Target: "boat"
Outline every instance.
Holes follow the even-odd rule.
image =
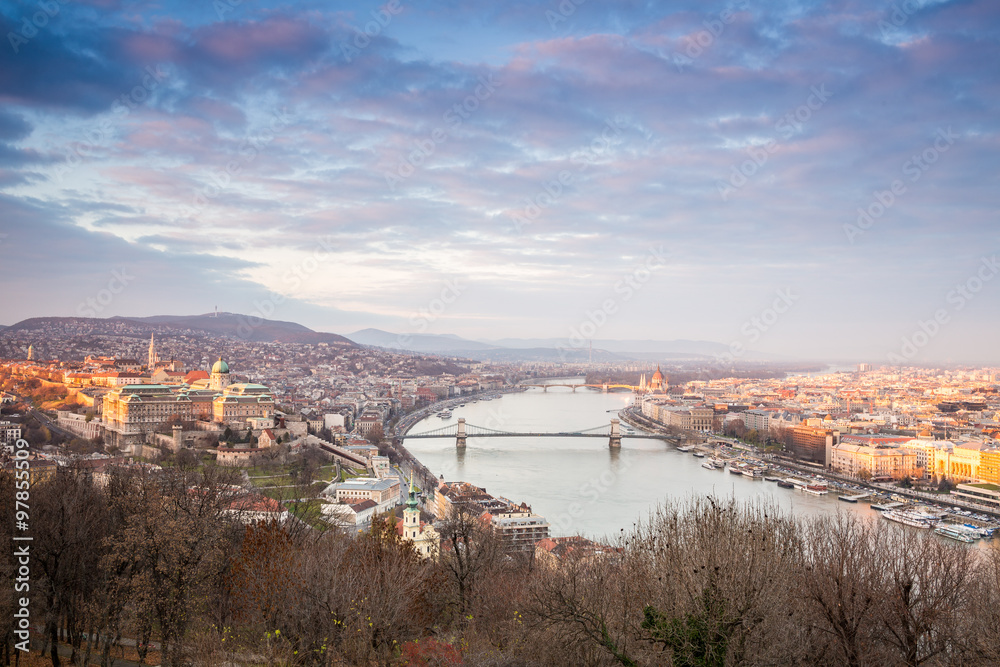
[[[982,538],[991,538],[994,534],[997,528],[995,527],[978,526],[970,523],[965,523],[963,526],[971,532],[977,532]]]
[[[808,493],[815,495],[824,495],[828,493],[828,488],[826,484],[807,484],[803,490]]]
[[[743,464],[734,464],[729,467],[729,472],[734,475],[742,475],[744,466]]]
[[[837,499],[844,502],[856,504],[858,501],[857,497],[843,495],[839,495]]]
[[[889,503],[875,504],[870,505],[872,509],[883,512],[886,511],[894,510],[904,505],[904,503],[894,502],[887,502]]]
[[[973,535],[971,531],[965,530],[963,526],[951,524],[942,525],[934,529],[935,533],[951,539],[968,543],[973,543],[978,539],[979,535]]]
[[[790,481],[778,479],[776,485],[782,488],[794,489],[795,485]]]
[[[778,482],[779,478],[771,476],[766,476],[765,475],[764,480],[768,482]]]
[[[703,458],[707,457],[706,456],[705,452],[696,451],[692,453],[694,457]]]
[[[447,419],[452,417],[452,412],[446,410],[438,414],[437,416],[443,419]]]
[[[676,450],[683,452],[688,452],[692,450],[694,446],[693,445],[690,445],[686,446],[677,446]]]
[[[715,470],[719,468],[711,459],[707,459],[701,463],[701,467],[711,470]]]
[[[759,468],[745,467],[742,472],[743,476],[748,477],[754,479],[762,479],[764,475],[764,471]]]
[[[920,512],[916,512],[911,510],[892,509],[882,512],[883,518],[916,528],[927,529],[933,528],[938,521],[934,516]]]

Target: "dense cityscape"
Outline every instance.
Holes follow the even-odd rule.
[[[648,667],[994,667],[1000,664],[1000,190],[1000,4],[986,0],[858,0],[598,2],[572,0],[320,2],[316,0],[8,0],[0,3],[0,582],[0,667]]]
[[[490,490],[430,471],[406,449],[406,436],[423,419],[533,388],[550,391],[623,392],[631,398],[612,423],[606,446],[629,448],[628,436],[642,433],[661,438],[662,447],[703,458],[703,466],[813,495],[840,494],[840,501],[869,504],[894,524],[933,529],[937,540],[986,544],[1000,525],[1000,382],[997,368],[933,368],[873,366],[775,374],[771,368],[741,369],[740,377],[719,377],[718,362],[707,359],[679,364],[492,363],[362,346],[345,339],[336,344],[252,341],[196,329],[176,332],[164,327],[76,319],[32,321],[0,332],[5,357],[0,364],[3,393],[3,468],[11,484],[24,460],[32,494],[85,480],[105,490],[118,479],[170,478],[184,470],[204,481],[218,474],[236,473],[219,503],[219,522],[234,521],[250,530],[267,525],[355,541],[388,529],[421,560],[443,565],[462,581],[472,563],[448,566],[477,540],[477,557],[492,551],[514,563],[550,563],[549,568],[616,558],[623,545],[564,533],[532,508],[533,498],[506,498],[503,488]],[[456,448],[477,447],[476,435],[459,419]],[[160,647],[167,661],[168,637],[135,656],[141,663]],[[70,640],[67,649],[75,656],[84,644]],[[651,510],[663,498],[649,497]]]

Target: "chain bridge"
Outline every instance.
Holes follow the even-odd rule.
[[[676,440],[669,436],[644,433],[625,433],[621,431],[619,419],[612,419],[609,425],[573,431],[553,432],[509,431],[490,428],[466,423],[465,418],[459,418],[457,423],[424,432],[400,435],[400,439],[441,438],[455,437],[458,448],[466,446],[466,440],[470,437],[482,438],[497,437],[591,437],[608,439],[610,447],[615,448],[621,447],[621,440],[626,438],[643,439]]]

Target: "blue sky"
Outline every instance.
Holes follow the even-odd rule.
[[[346,333],[366,327],[483,337],[569,337],[584,325],[598,338],[707,339],[775,355],[883,360],[916,340],[913,361],[999,361],[1000,285],[989,263],[998,251],[1000,6],[986,1],[696,3],[450,2],[333,3],[65,1],[0,3],[0,259],[6,324],[31,316],[193,314],[214,309],[299,321],[318,330]],[[126,282],[96,310],[85,304],[106,289],[114,271],[125,271]],[[783,289],[794,297],[775,319],[768,310]]]

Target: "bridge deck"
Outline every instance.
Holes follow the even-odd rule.
[[[478,433],[466,432],[465,437],[470,438],[513,437],[586,437],[607,438],[611,437],[610,433],[585,433],[563,432],[536,432],[514,433]],[[452,433],[429,433],[425,434],[403,435],[398,437],[402,439],[456,438],[458,434]],[[624,439],[650,439],[669,440],[676,439],[675,436],[648,434],[622,434],[618,436]]]

